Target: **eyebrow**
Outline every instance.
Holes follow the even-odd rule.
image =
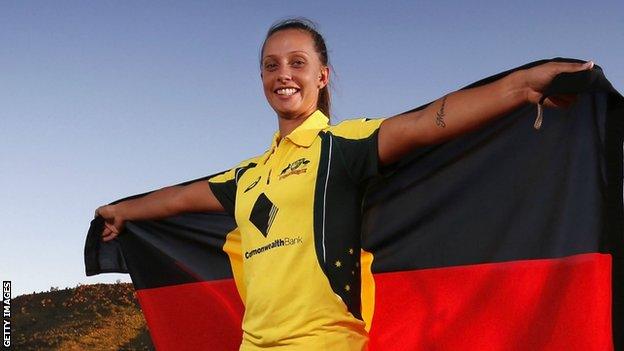
[[[306,56],[310,56],[308,55],[310,54],[305,51],[300,50],[297,50],[293,51],[287,53],[289,54],[298,53],[302,53],[306,55]],[[263,61],[268,58],[276,57],[276,55],[267,55],[263,57]]]

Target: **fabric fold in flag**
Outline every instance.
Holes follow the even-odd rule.
[[[391,167],[368,188],[363,205],[362,268],[362,284],[362,313],[370,334],[370,350],[624,350],[624,234],[622,197],[623,165],[624,98],[611,85],[597,65],[591,71],[557,76],[547,91],[548,95],[578,93],[580,99],[568,109],[545,109],[540,130],[532,128],[538,110],[534,104],[521,107],[481,129],[439,145],[418,149]],[[239,233],[233,218],[224,213],[188,213],[161,220],[128,222],[123,234],[109,242],[101,242],[102,218],[92,220],[85,244],[86,275],[117,272],[130,274],[155,347],[160,350],[238,350],[242,336],[241,325],[245,299]],[[550,61],[583,62],[570,59],[541,60],[489,77],[466,87],[481,86],[515,71]],[[183,183],[209,179],[213,175]]]

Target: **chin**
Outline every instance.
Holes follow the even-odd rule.
[[[295,113],[288,113],[278,112],[278,117],[283,119],[290,120],[294,120],[300,117],[299,116],[299,115]]]
[[[274,111],[277,113],[278,117],[289,120],[291,120],[299,118],[303,113],[301,110],[293,109],[280,109],[274,108]]]

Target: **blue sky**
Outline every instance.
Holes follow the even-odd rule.
[[[624,1],[524,1],[511,4],[500,1],[356,2],[312,1],[302,4],[278,2],[146,1],[2,1],[0,5],[0,219],[2,224],[0,252],[0,279],[13,281],[13,295],[85,283],[129,281],[128,275],[108,274],[87,278],[84,273],[83,252],[85,235],[96,207],[120,198],[215,173],[266,149],[277,126],[275,116],[263,97],[258,66],[259,48],[268,27],[276,20],[290,16],[306,16],[317,22],[327,41],[334,72],[333,90],[334,122],[358,116],[389,116],[420,105],[487,76],[539,59],[560,56],[594,60],[618,90],[624,91]]]

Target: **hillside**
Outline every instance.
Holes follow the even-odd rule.
[[[74,288],[59,290],[53,288],[48,292],[16,296],[12,302],[12,339],[13,349],[22,350],[154,350],[145,321],[135,296],[132,284],[131,283],[79,285]]]

